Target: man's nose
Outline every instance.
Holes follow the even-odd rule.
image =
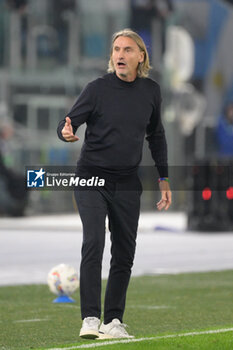
[[[124,52],[125,51],[121,50],[119,52],[118,58],[120,59],[124,59]]]

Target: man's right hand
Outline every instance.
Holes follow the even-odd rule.
[[[79,138],[73,134],[73,129],[71,123],[71,119],[68,117],[66,117],[66,122],[64,127],[61,132],[62,134],[62,135],[66,141],[70,142],[74,142],[79,140]]]

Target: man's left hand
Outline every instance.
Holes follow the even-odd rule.
[[[172,202],[172,195],[169,184],[167,181],[162,181],[159,183],[159,187],[161,192],[161,199],[157,204],[157,208],[160,212],[163,209],[167,210],[170,206]]]

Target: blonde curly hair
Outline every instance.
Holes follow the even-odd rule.
[[[137,72],[137,76],[143,78],[147,77],[151,68],[149,60],[149,57],[147,49],[145,44],[143,40],[137,33],[132,30],[127,28],[113,34],[110,54],[110,58],[108,64],[108,72],[111,73],[115,72],[115,70],[112,58],[113,48],[114,43],[117,38],[121,36],[131,38],[138,46],[140,51],[144,53],[144,58],[143,62],[138,64]]]

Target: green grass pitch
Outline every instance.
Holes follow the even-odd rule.
[[[142,340],[135,342],[101,345],[104,341],[85,341],[80,339],[78,335],[81,324],[78,291],[73,297],[78,301],[74,304],[53,304],[52,301],[55,297],[48,289],[46,285],[0,287],[0,350],[58,349],[63,348],[79,348],[83,345],[94,348],[92,344],[99,344],[96,349],[125,350],[137,349],[148,350],[233,350],[233,330],[222,333],[202,334],[183,336],[177,336],[184,333],[233,328],[233,270],[219,272],[198,273],[171,275],[145,276],[132,278],[129,288],[124,322],[129,325],[128,332],[138,338],[154,338],[147,340]],[[103,282],[103,291],[106,286]]]

